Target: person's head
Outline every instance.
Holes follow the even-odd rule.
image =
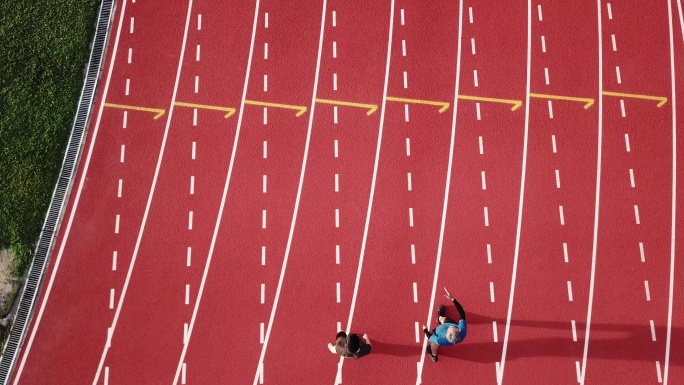
[[[357,334],[350,334],[348,337],[347,342],[347,346],[348,350],[352,353],[357,353],[360,349],[360,340]]]
[[[460,330],[457,328],[452,326],[447,329],[446,338],[450,343],[456,343],[460,338]]]
[[[347,336],[346,332],[342,331],[338,332],[336,336],[336,340],[340,338],[341,337],[346,338]]]

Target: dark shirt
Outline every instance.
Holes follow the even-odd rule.
[[[368,355],[371,351],[372,346],[368,344],[361,340],[360,341],[360,349],[356,352],[350,352],[347,347],[347,337],[340,337],[336,339],[335,347],[335,351],[340,355],[347,358],[352,358],[356,359]]]

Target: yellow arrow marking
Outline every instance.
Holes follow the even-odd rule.
[[[245,104],[264,106],[297,110],[298,111],[296,115],[298,117],[305,113],[307,111],[307,107],[303,106],[299,106],[283,104],[272,103],[266,102],[262,102],[249,100],[245,100]]]
[[[218,111],[227,112],[224,116],[224,118],[228,118],[233,115],[236,111],[236,109],[227,107],[212,106],[208,105],[195,104],[182,102],[174,102],[174,105],[182,107],[196,108],[214,110]]]
[[[428,101],[426,100],[410,99],[402,98],[387,96],[385,100],[392,101],[409,103],[422,104],[440,106],[439,113],[441,113],[448,109],[450,104],[447,102]]]
[[[478,101],[482,101],[499,103],[512,104],[513,106],[510,111],[516,111],[522,104],[522,100],[512,100],[506,99],[492,98],[472,96],[462,95],[458,95],[459,100],[460,99]]]
[[[110,103],[104,103],[105,107],[109,107],[123,109],[140,111],[149,112],[153,112],[158,113],[154,116],[154,120],[156,120],[166,113],[164,109],[158,109],[142,107],[133,106],[116,104]]]
[[[373,104],[367,104],[348,102],[332,100],[322,99],[316,99],[316,102],[326,104],[340,105],[354,107],[364,108],[369,109],[366,115],[371,115],[377,110],[378,106]]]
[[[564,100],[569,101],[574,101],[581,102],[585,103],[584,109],[588,109],[590,107],[594,104],[594,99],[590,98],[585,98],[573,97],[554,95],[544,94],[530,93],[530,97],[548,99]]]
[[[663,97],[644,95],[637,94],[619,93],[614,92],[602,91],[603,95],[610,96],[620,97],[633,98],[660,101],[657,105],[659,108],[667,102],[667,97]]]

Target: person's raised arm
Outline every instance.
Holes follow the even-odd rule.
[[[449,292],[446,288],[444,288],[445,292],[446,292],[445,297],[452,301],[457,310],[459,314],[460,319],[466,320],[466,316],[463,307],[458,302]]]

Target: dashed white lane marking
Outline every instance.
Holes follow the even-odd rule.
[[[268,115],[267,111],[267,107],[264,107],[263,112],[263,124],[266,125],[267,125],[267,119]]]
[[[112,260],[112,271],[116,271],[117,267],[117,263],[118,253],[117,251],[113,251]]]
[[[185,305],[189,305],[190,301],[190,285],[188,284],[186,284],[185,291]]]
[[[337,73],[333,73],[333,90],[336,91],[337,91],[338,87],[337,88],[338,81],[337,83],[338,78],[337,77]]]
[[[336,264],[339,265],[340,263],[340,256],[341,254],[340,249],[340,245],[336,245]],[[338,331],[340,330],[338,327]]]
[[[406,155],[409,156],[410,156],[410,140],[407,136],[406,141]]]
[[[119,179],[118,184],[117,197],[120,198],[122,197],[122,188],[123,180],[121,179]]]
[[[405,112],[405,121],[408,122],[409,120],[409,108],[408,104],[405,104],[404,108]]]
[[[338,158],[339,154],[338,141],[337,139],[335,140],[334,141],[334,157],[337,158]]]
[[[408,174],[407,172],[407,177],[408,191],[412,191],[412,177],[410,171]]]
[[[197,126],[198,122],[198,110],[199,109],[195,108],[193,110],[193,126]]]
[[[262,229],[266,229],[267,225],[267,213],[266,209],[263,209],[262,212]]]
[[[104,385],[108,385],[109,383],[109,367],[105,367],[104,372]]]
[[[548,85],[550,84],[549,75],[549,73],[548,68],[544,68],[545,78],[545,84]]]
[[[564,262],[567,263],[569,263],[568,249],[567,245],[564,241],[563,246]]]
[[[552,147],[553,153],[557,153],[557,150],[556,139],[555,135],[552,135]]]
[[[266,41],[264,44],[264,60],[268,60],[268,44]]]
[[[268,75],[266,74],[264,74],[263,79],[264,88],[264,92],[267,92],[268,90]]]
[[[400,10],[401,18],[401,25],[405,25],[405,14],[404,9],[402,9]]]
[[[108,327],[107,330],[107,336],[106,345],[108,348],[111,347],[111,342],[113,334],[112,327]]]
[[[420,327],[419,322],[415,321],[415,339],[416,343],[419,343],[420,341]]]
[[[264,324],[262,321],[260,324],[260,343],[263,344],[264,340]]]
[[[129,96],[130,94],[130,79],[126,79],[125,92],[125,96]]]
[[[269,26],[269,16],[268,12],[265,12],[264,17],[264,28],[268,28]]]
[[[340,282],[337,282],[336,285],[336,302],[338,303],[342,302],[341,301]]]
[[[337,321],[337,329],[336,327],[335,332],[338,332],[343,330],[341,324],[341,322],[339,321]]]
[[[404,56],[408,55],[405,53],[407,52],[406,49],[406,40],[402,40],[402,56],[406,57]]]
[[[409,208],[409,226],[412,227],[414,226],[413,209],[414,208]]]
[[[194,140],[192,143],[191,159],[194,160],[196,159],[196,143]]]
[[[560,188],[560,182],[559,171],[557,168],[555,171],[556,183],[556,187],[559,188]]]
[[[188,323],[184,323],[183,344],[187,344],[188,340]]]
[[[546,53],[546,48],[545,37],[543,34],[541,37],[542,52],[545,53]]]
[[[539,21],[543,21],[542,14],[542,7],[540,3],[538,6],[538,17]]]
[[[132,63],[132,58],[133,50],[134,49],[130,48],[128,50],[128,56],[127,63],[130,64]]]
[[[625,134],[625,138],[626,152],[630,152],[631,151],[629,137],[627,133]]]
[[[133,34],[134,32],[134,17],[131,17],[130,22],[130,34]]]
[[[568,298],[571,303],[573,300],[572,286],[571,281],[567,281]]]
[[[658,361],[656,361],[656,369],[657,373],[658,383],[662,383],[663,381],[661,370],[660,362]]]
[[[263,158],[266,159],[267,159],[267,142],[268,141],[264,140],[263,145]]]
[[[634,205],[634,209],[635,219],[636,224],[638,225],[640,224],[640,220],[639,213],[638,205]]]
[[[548,105],[548,110],[550,119],[553,119],[553,114],[552,101],[550,100],[547,101]]]
[[[577,382],[580,384],[582,384],[581,370],[580,362],[579,361],[575,361],[576,372],[577,378]]]
[[[405,89],[408,88],[407,71],[403,71],[403,85]]]
[[[639,248],[640,252],[641,262],[645,262],[645,256],[643,242],[639,242]]]
[[[612,12],[611,3],[607,3],[607,10],[609,19],[611,20],[613,19]]]
[[[625,107],[624,100],[620,100],[621,115],[623,118],[626,117]]]
[[[630,184],[632,188],[635,188],[635,182],[633,169],[629,169],[630,179]]]
[[[123,119],[122,128],[125,129],[127,128],[127,125],[128,111],[124,111],[123,115]]]
[[[117,214],[115,220],[115,234],[117,234],[119,233],[120,223],[120,216],[121,215]]]
[[[576,326],[576,322],[575,320],[571,320],[572,331],[573,341],[573,342],[577,342],[577,335]]]
[[[482,136],[479,136],[478,140],[479,142],[479,151],[480,155],[483,155],[484,151],[483,146],[483,140]]]
[[[620,84],[621,84],[621,77],[620,70],[619,66],[614,67],[616,68],[616,73],[617,83]]]
[[[336,11],[332,11],[332,27],[336,27],[337,24]]]
[[[188,246],[187,248],[186,261],[186,267],[190,267],[192,262],[192,247]]]
[[[489,226],[488,209],[489,208],[485,206],[484,209],[484,220],[485,226]]]
[[[413,285],[413,297],[414,303],[417,303],[418,301],[417,286],[417,282],[413,282],[412,287]]]
[[[477,69],[473,71],[474,81],[474,86],[477,87],[479,86],[478,81]]]
[[[615,34],[612,34],[611,37],[612,43],[612,47],[613,51],[617,51],[616,41]]]
[[[469,23],[472,24],[473,22],[473,12],[472,7],[469,7]]]
[[[656,334],[655,329],[654,320],[650,320],[650,324],[652,340],[653,341],[655,342],[656,340]]]
[[[486,190],[486,182],[485,171],[481,171],[481,180],[482,190]]]
[[[476,53],[476,51],[475,38],[471,38],[471,43],[472,55],[475,55]]]
[[[262,189],[263,193],[267,193],[267,175],[263,175],[262,180]]]
[[[493,340],[496,344],[498,341],[498,333],[496,321],[494,321],[492,322],[493,332]]]
[[[190,181],[190,195],[193,195],[194,193],[194,185],[195,180],[194,176],[191,176]]]
[[[115,290],[114,288],[113,288],[110,289],[110,294],[109,309],[114,309]]]
[[[193,228],[193,211],[189,211],[188,220],[188,230],[192,230]]]
[[[263,385],[264,383],[264,372],[263,363],[259,363],[257,371],[258,371],[258,381],[260,385]]]
[[[260,303],[263,304],[265,303],[265,285],[263,282],[260,286]]]
[[[492,257],[491,244],[487,244],[486,246],[487,250],[487,256],[488,264],[492,264]]]
[[[200,14],[198,14],[197,19],[197,29],[198,31],[202,29],[202,15]]]
[[[336,208],[335,211],[335,227],[338,228],[340,227],[340,219],[339,208]]]
[[[564,216],[563,206],[561,205],[559,205],[560,223],[562,225],[566,224],[565,223]]]
[[[494,283],[490,281],[489,285],[490,289],[490,300],[493,304],[495,302],[494,289]]]
[[[335,176],[335,192],[339,192],[339,174],[336,173]]]
[[[476,104],[476,110],[477,120],[481,120],[481,113],[480,104],[478,101]]]
[[[333,58],[337,58],[337,45],[336,41],[333,41],[332,50],[332,54]]]
[[[416,264],[416,249],[415,244],[411,244],[411,258],[412,264]]]
[[[199,75],[195,76],[194,88],[194,92],[197,93],[198,93],[199,89]]]
[[[201,48],[199,44],[196,47],[196,61],[199,62],[200,60],[200,58]]]
[[[338,106],[334,106],[333,108],[333,112],[334,118],[333,120],[334,124],[338,124]]]
[[[650,294],[650,292],[648,280],[645,280],[644,282],[646,298],[647,301],[651,301]]]
[[[264,266],[266,265],[266,246],[262,246],[261,251],[261,265]]]

